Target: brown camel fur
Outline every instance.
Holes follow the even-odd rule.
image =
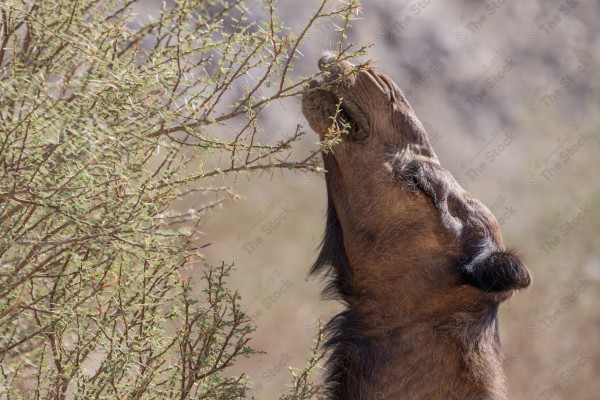
[[[321,250],[311,272],[323,273],[331,279],[327,292],[342,300],[347,309],[329,321],[327,347],[330,353],[327,365],[326,388],[330,399],[458,399],[462,400],[505,399],[505,382],[498,330],[498,306],[517,289],[527,287],[531,280],[528,270],[516,255],[505,249],[497,220],[484,205],[459,186],[450,173],[442,167],[429,142],[423,127],[400,90],[388,76],[369,68],[358,71],[348,62],[339,62],[329,53],[319,59],[319,67],[326,72],[323,82],[313,81],[302,99],[302,111],[313,129],[323,138],[331,134],[330,127],[349,126],[342,140],[323,156],[328,196],[327,222]],[[334,119],[336,108],[341,101],[341,110]]]

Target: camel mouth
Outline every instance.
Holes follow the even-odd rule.
[[[313,129],[322,139],[334,136],[342,132],[347,139],[351,141],[360,141],[365,140],[368,136],[363,111],[349,99],[338,96],[331,88],[331,82],[325,78],[322,81],[312,80],[302,98],[302,110],[304,115]]]
[[[328,82],[324,81],[320,82],[314,80],[309,83],[308,90],[303,94],[302,101],[302,110],[304,115],[315,132],[323,139],[331,137],[343,132],[345,137],[353,141],[363,139],[362,131],[353,116],[353,110],[344,99],[339,97],[331,90]]]
[[[336,120],[337,126],[346,131],[350,139],[356,138],[357,128],[356,123],[352,119],[346,108],[342,102],[339,107],[340,107],[339,111],[336,116]]]

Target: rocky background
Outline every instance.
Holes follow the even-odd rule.
[[[484,1],[435,2],[424,0],[364,2],[348,36],[348,41],[373,44],[367,57],[399,84],[424,125],[441,161],[465,187],[489,207],[501,223],[506,244],[522,254],[534,277],[533,285],[501,306],[501,336],[506,356],[505,365],[511,399],[597,399],[600,388],[599,306],[600,302],[600,162],[600,3],[593,1],[548,1],[532,2]],[[258,399],[278,398],[289,375],[288,366],[303,366],[319,321],[327,321],[340,306],[320,299],[321,281],[307,277],[323,229],[325,208],[324,176],[287,172],[255,177],[238,176],[229,183],[244,199],[227,205],[204,225],[209,243],[205,253],[209,263],[235,262],[237,270],[231,284],[241,292],[246,308],[257,325],[253,346],[268,353],[238,365],[236,371],[245,371],[255,383],[254,396]],[[297,123],[309,128],[300,111],[299,99],[274,104],[262,123],[266,130],[260,140],[270,144],[293,134]],[[322,51],[336,48],[333,25],[323,23],[310,32],[301,51],[305,57],[297,62],[294,73],[305,76],[316,72],[316,61]],[[291,27],[303,25],[318,3],[314,1],[281,1],[276,9],[281,19]],[[298,149],[298,158],[316,148],[316,135],[307,138]],[[259,19],[261,10],[249,10]]]

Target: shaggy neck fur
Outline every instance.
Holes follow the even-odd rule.
[[[325,346],[331,353],[327,363],[326,390],[329,398],[337,400],[372,399],[424,399],[499,400],[505,398],[505,385],[501,362],[501,353],[497,327],[497,304],[479,305],[477,309],[446,314],[434,319],[416,320],[404,319],[392,330],[375,330],[377,316],[365,311],[363,300],[353,292],[353,281],[352,270],[345,252],[342,229],[332,200],[329,195],[326,227],[321,251],[310,273],[322,273],[329,278],[329,283],[324,292],[329,298],[335,298],[346,304],[347,309],[332,319],[326,327],[328,338]]]

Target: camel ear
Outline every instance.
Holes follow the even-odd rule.
[[[488,292],[498,292],[524,288],[530,285],[531,281],[531,277],[527,268],[516,255],[507,251],[502,252],[494,252],[484,256],[477,257],[472,261],[459,267],[459,269],[467,283]]]

